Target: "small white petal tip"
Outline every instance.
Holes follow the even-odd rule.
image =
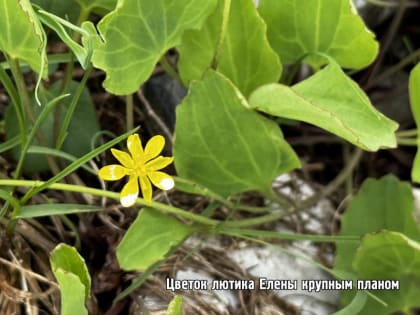
[[[169,190],[173,188],[174,186],[174,180],[171,178],[166,178],[164,179],[159,183],[163,190]]]
[[[126,207],[130,207],[130,206],[134,205],[134,204],[136,200],[138,195],[136,194],[128,194],[130,195],[123,196],[120,201],[122,205],[122,206]]]

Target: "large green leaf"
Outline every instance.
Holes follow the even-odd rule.
[[[246,100],[229,80],[222,75],[214,71],[208,71],[202,81],[193,82],[188,95],[177,109],[176,132],[174,147],[174,155],[176,168],[180,176],[196,182],[225,197],[238,192],[249,190],[258,190],[265,192],[271,189],[271,184],[275,177],[301,165],[295,154],[285,141],[279,128],[274,122],[249,109]]]
[[[295,63],[308,54],[322,52],[336,59],[341,66],[358,69],[369,65],[375,58],[378,52],[378,44],[374,38],[374,34],[367,29],[354,7],[351,0],[308,0],[304,1],[298,0],[260,0],[259,10],[268,27],[267,35],[270,42],[285,64]],[[325,62],[314,54],[305,58],[305,62],[317,67]]]
[[[409,89],[411,109],[413,114],[414,119],[418,128],[420,127],[420,64],[417,64],[415,68],[411,71],[409,81]],[[420,144],[420,135],[417,138],[417,143],[418,151],[415,157],[411,174],[412,180],[416,182],[420,182],[420,150],[419,152]]]
[[[320,127],[366,150],[373,151],[383,148],[392,148],[396,146],[395,130],[399,128],[397,124],[383,115],[374,108],[366,95],[355,82],[350,79],[332,59],[330,64],[309,78],[292,87],[279,84],[270,84],[257,89],[250,97],[249,101],[252,107],[275,116],[303,121]]]
[[[342,218],[340,235],[358,235],[363,236],[366,234],[379,231],[384,229],[401,232],[412,238],[417,238],[419,235],[418,227],[413,215],[414,205],[414,201],[410,185],[406,183],[401,182],[393,176],[389,175],[378,180],[374,179],[367,179],[363,184],[358,193],[351,201],[347,209]],[[347,243],[337,243],[335,269],[344,271],[353,272],[352,262],[359,244],[349,242]],[[344,291],[341,294],[343,303],[346,304],[351,300],[353,293]]]
[[[199,28],[216,5],[216,0],[123,0],[118,2],[116,9],[104,17],[97,26],[104,41],[96,46],[93,56],[93,64],[106,72],[106,79],[103,86],[109,91],[116,94],[128,94],[134,92],[151,74],[156,63],[169,48],[178,45],[185,30]]]
[[[143,208],[136,219],[129,228],[121,242],[117,248],[117,256],[120,267],[126,270],[144,270],[165,257],[169,250],[185,240],[188,236],[194,232],[194,229],[184,224],[173,218],[152,209]]]
[[[50,253],[50,262],[52,270],[59,284],[61,295],[61,315],[88,314],[85,304],[90,295],[91,280],[87,268],[83,259],[74,248],[65,244],[60,244]]]
[[[231,4],[230,13],[225,36],[217,62],[217,70],[231,80],[246,97],[257,87],[263,84],[278,81],[280,77],[282,68],[278,57],[268,43],[266,36],[266,27],[264,22],[258,14],[252,0],[233,0]],[[200,79],[205,71],[210,67],[220,35],[224,0],[219,2],[218,7],[200,30],[186,31],[183,37],[182,44],[178,47],[180,58],[178,64],[181,76],[185,84],[194,79]]]
[[[92,150],[91,141],[95,134],[99,131],[99,127],[94,109],[94,105],[87,89],[84,89],[80,97],[78,104],[74,113],[68,130],[68,134],[64,143],[62,150],[76,157],[82,156]],[[24,169],[27,172],[37,172],[49,169],[45,157],[38,155],[29,155],[25,158]],[[55,112],[53,112],[45,120],[40,128],[43,134],[46,146],[55,147],[54,134],[54,120]],[[16,114],[13,107],[9,106],[6,111],[6,135],[9,140],[19,133]],[[46,90],[39,92],[44,104],[60,94],[61,81],[57,81]],[[57,112],[60,116],[60,120],[57,122],[59,127],[63,120],[67,109],[71,101],[71,97],[67,97],[57,106],[61,106],[60,110]],[[37,117],[42,110],[42,107],[38,106],[35,102],[32,102],[32,109]],[[17,161],[21,153],[19,147],[12,148],[12,155]],[[78,83],[74,81],[70,83],[69,92],[73,95],[76,91]],[[39,144],[39,140],[35,139],[34,144]]]
[[[43,50],[45,44],[41,26],[33,10],[29,0],[0,0],[0,50],[4,52],[12,58],[21,60],[27,63],[33,70],[46,76],[47,71],[41,67],[46,64],[46,59],[43,55]]]
[[[360,247],[357,252],[353,264],[361,279],[390,280],[395,280],[399,281],[400,286],[398,290],[385,290],[375,291],[375,295],[388,304],[387,308],[370,299],[360,314],[362,315],[383,314],[394,314],[398,311],[403,311],[407,314],[411,314],[408,310],[420,307],[420,244],[412,240],[400,233],[394,232],[384,231],[382,232],[365,236]]]

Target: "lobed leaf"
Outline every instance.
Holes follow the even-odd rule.
[[[176,131],[174,147],[175,166],[180,176],[198,183],[224,197],[247,190],[258,190],[265,192],[271,189],[271,184],[275,177],[301,165],[294,152],[284,139],[278,125],[274,122],[249,109],[247,102],[231,82],[221,74],[211,70],[205,74],[202,81],[193,82],[188,95],[177,109]]]
[[[340,235],[358,235],[362,236],[385,229],[400,232],[412,238],[417,238],[419,235],[419,230],[413,214],[414,205],[414,201],[410,185],[406,183],[401,182],[393,176],[389,175],[378,180],[374,179],[367,179],[361,187],[358,193],[351,201],[341,220],[341,228]],[[336,256],[334,269],[343,271],[354,272],[352,262],[358,248],[358,243],[337,243]],[[343,304],[347,304],[352,300],[353,292],[342,292],[341,295]]]
[[[370,299],[361,313],[361,315],[381,314],[393,314],[420,307],[420,288],[418,284],[420,283],[420,244],[401,233],[388,231],[383,231],[379,233],[366,235],[363,240],[356,254],[353,264],[361,279],[392,280],[398,280],[400,286],[398,290],[383,290],[375,291],[375,295],[387,303],[387,308]]]
[[[104,17],[98,25],[98,29],[104,41],[103,43],[97,43],[93,55],[93,64],[106,72],[105,88],[112,93],[121,95],[135,92],[142,83],[146,81],[151,74],[157,62],[167,50],[179,44],[185,30],[200,28],[206,18],[214,9],[217,0],[120,0],[117,5],[116,9]]]
[[[409,83],[409,87],[410,103],[413,116],[418,128],[420,125],[420,64],[417,64],[412,70],[410,74]],[[418,148],[418,150],[414,160],[411,174],[412,180],[416,182],[420,182],[420,153]],[[417,147],[420,148],[420,138],[418,135],[417,140]]]
[[[317,68],[326,62],[314,53],[324,53],[335,59],[342,67],[358,69],[365,67],[373,62],[378,52],[378,46],[373,33],[368,30],[356,10],[351,0],[309,0],[305,1],[297,0],[260,0],[259,11],[268,26],[267,36],[272,46],[284,63],[293,64],[305,57],[305,62]]]
[[[330,64],[309,78],[292,87],[279,84],[271,84],[262,87],[253,92],[249,99],[252,108],[279,117],[303,121],[317,126],[337,135],[366,150],[375,151],[381,148],[391,148],[396,147],[395,131],[399,125],[383,115],[374,108],[366,95],[355,82],[348,77],[334,61],[330,59]]]
[[[4,0],[0,2],[0,50],[4,52],[12,58],[21,60],[27,63],[35,72],[39,73],[45,78],[47,74],[46,67],[44,67],[47,63],[44,51],[45,42],[41,25],[37,18],[29,0],[18,0],[8,1]]]
[[[171,217],[149,208],[143,208],[136,219],[129,228],[117,248],[117,256],[120,267],[126,270],[145,270],[153,264],[164,258],[170,249],[186,239],[189,235],[193,233],[194,229],[186,225]]]
[[[233,0],[231,5],[225,37],[217,61],[217,70],[231,80],[246,97],[255,89],[262,84],[276,82],[280,79],[282,68],[278,57],[269,44],[266,35],[266,25],[258,13],[252,0]],[[209,16],[200,30],[186,31],[178,48],[180,55],[178,65],[181,77],[186,85],[192,80],[200,79],[204,73],[211,65],[219,39],[222,24],[223,6],[224,1],[219,1],[219,5],[213,14]]]

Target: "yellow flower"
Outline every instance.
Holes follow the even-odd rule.
[[[148,142],[143,150],[140,138],[138,134],[128,136],[127,145],[130,154],[116,149],[111,149],[112,154],[122,165],[116,164],[105,166],[98,171],[98,176],[104,180],[113,181],[118,180],[127,175],[129,176],[129,180],[124,186],[120,195],[120,202],[125,207],[132,206],[135,202],[139,192],[139,185],[140,185],[143,197],[147,202],[151,202],[152,198],[152,187],[151,183],[160,189],[164,190],[168,190],[174,187],[174,182],[171,176],[163,172],[158,171],[173,162],[173,157],[168,157],[158,156],[164,147],[165,141],[164,137],[159,135],[152,137]]]

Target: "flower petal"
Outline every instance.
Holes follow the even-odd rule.
[[[139,179],[139,181],[143,197],[143,198],[145,201],[150,203],[152,200],[152,187],[150,181],[147,177],[148,176],[140,176]]]
[[[165,140],[163,136],[159,135],[157,135],[153,137],[147,142],[144,152],[144,156],[145,162],[150,160],[158,156],[163,149],[165,144]]]
[[[157,187],[162,190],[169,190],[173,188],[174,186],[174,181],[171,176],[163,172],[151,172],[147,174],[152,183]]]
[[[125,167],[129,169],[135,168],[134,167],[135,165],[133,160],[129,154],[125,152],[115,149],[111,149],[111,151],[114,157]]]
[[[101,179],[105,180],[112,181],[118,180],[127,175],[127,169],[120,165],[114,164],[112,165],[104,166],[98,171],[98,175]]]
[[[120,200],[121,204],[125,207],[128,207],[133,206],[138,196],[139,191],[138,187],[137,176],[130,176],[130,177],[129,181],[125,184],[120,194]]]
[[[173,157],[166,157],[160,156],[146,163],[146,167],[147,171],[154,171],[162,169],[167,166],[173,162]]]
[[[133,134],[128,137],[127,142],[127,146],[129,151],[135,162],[136,163],[140,163],[138,162],[144,163],[144,155],[141,140],[138,134]]]

